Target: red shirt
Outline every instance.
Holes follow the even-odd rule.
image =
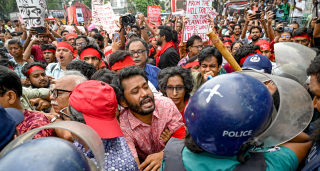
[[[184,109],[180,112],[182,116],[184,124],[185,124],[185,120],[184,115],[185,109],[188,103],[188,101],[185,101],[186,105]]]
[[[52,122],[43,114],[44,113],[38,112],[25,110],[24,114],[25,118],[23,122],[18,125],[17,125],[16,129],[17,128],[20,134],[22,134],[35,128],[36,128],[47,125],[48,124]],[[35,138],[45,137],[52,136],[56,136],[54,129],[46,129],[42,130],[33,137]]]
[[[34,59],[39,61],[43,61],[46,62],[43,56],[43,52],[41,50],[41,46],[39,45],[34,45],[32,46],[31,55],[33,55]]]
[[[120,118],[120,126],[122,130],[127,143],[134,157],[135,158],[140,157],[145,160],[148,155],[160,152],[165,148],[165,142],[159,137],[167,127],[174,138],[177,131],[180,136],[184,127],[183,120],[181,114],[172,100],[165,97],[154,97],[155,103],[155,109],[152,115],[152,121],[151,125],[146,124],[142,122],[133,115],[129,109],[125,109],[121,111]],[[181,139],[184,137],[178,137]]]

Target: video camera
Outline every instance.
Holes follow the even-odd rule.
[[[293,32],[293,28],[291,27],[287,27],[287,22],[283,22],[282,26],[279,26],[277,31],[280,32],[287,32],[292,33]]]
[[[130,26],[134,24],[135,22],[135,16],[129,13],[127,13],[123,16],[122,17],[122,24],[125,26],[129,26],[130,24]]]

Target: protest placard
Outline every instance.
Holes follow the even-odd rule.
[[[159,26],[160,25],[160,21],[159,21],[161,17],[161,7],[159,6],[148,6],[147,9],[147,20],[151,22],[155,23]]]
[[[187,4],[186,17],[190,17],[187,23],[186,24],[184,32],[184,40],[182,41],[186,42],[191,36],[195,34],[199,35],[202,39],[204,41],[208,41],[208,38],[206,34],[208,32],[209,28],[208,16],[212,11],[212,0],[187,0]]]
[[[108,31],[107,32],[107,33],[112,34],[116,31],[114,30],[119,30],[119,29],[115,23],[114,24],[115,16],[113,10],[111,6],[111,4],[110,2],[104,5],[96,5],[95,7],[97,11],[96,16],[99,18],[96,20],[97,21],[92,23],[96,25],[96,27],[102,25],[104,30]]]
[[[46,5],[46,1],[44,0],[16,0],[19,11],[24,22],[26,26],[27,30],[28,30],[32,27],[44,26],[45,11]]]
[[[95,8],[98,6],[103,6],[104,4],[104,0],[92,0],[92,23],[97,24],[101,25],[99,24],[101,24],[98,14],[99,11]]]
[[[84,22],[84,20],[82,10],[81,8],[77,8],[76,11],[76,13],[77,17],[76,17],[78,22]]]

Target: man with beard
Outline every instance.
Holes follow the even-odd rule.
[[[76,45],[74,46],[76,46],[76,50],[79,51],[80,48],[88,45],[90,41],[89,40],[87,36],[86,36],[80,35],[82,36],[78,36],[75,40]],[[78,60],[79,58],[78,52],[77,55],[75,52],[74,55]]]
[[[43,52],[43,56],[47,64],[54,63],[56,62],[55,54],[56,52],[56,48],[54,46],[47,44],[45,44],[41,46],[41,51]]]
[[[162,69],[168,67],[177,66],[178,62],[179,62],[180,58],[178,54],[174,48],[175,48],[174,44],[172,41],[173,36],[172,31],[172,29],[168,26],[159,26],[157,32],[156,30],[156,35],[155,39],[157,40],[157,45],[160,46],[161,46],[161,50],[159,50],[155,59],[153,62],[158,68]]]
[[[120,73],[120,85],[116,86],[121,89],[121,92],[117,98],[119,102],[125,109],[121,111],[120,118],[120,126],[131,151],[140,168],[146,170],[159,170],[163,156],[163,150],[167,141],[172,137],[175,137],[181,139],[185,137],[185,131],[182,117],[179,111],[171,100],[167,98],[154,96],[151,91],[148,85],[148,79],[143,70],[136,66],[132,66],[121,69]]]
[[[242,40],[244,44],[244,45],[248,45],[253,44],[253,45],[260,40],[261,35],[262,31],[262,28],[258,26],[252,26],[249,31],[251,40],[247,38],[243,39]]]
[[[157,76],[160,71],[160,69],[155,66],[148,64],[147,63],[148,56],[149,52],[148,43],[143,40],[139,38],[134,38],[136,39],[131,39],[131,40],[126,46],[126,50],[129,51],[133,58],[135,65],[140,67],[143,71],[144,70],[149,81],[154,85],[157,90],[159,90]]]
[[[32,27],[29,32],[29,35],[23,46],[26,51],[25,53],[27,54],[31,54],[36,61],[44,61],[45,63],[45,60],[43,56],[43,52],[41,50],[41,46],[45,44],[49,44],[49,39],[53,40],[51,41],[56,41],[56,40],[52,34],[45,28],[46,29],[46,33],[39,33],[39,35],[33,27]],[[38,41],[31,41],[31,38],[34,36],[32,35],[36,35]],[[30,44],[30,46],[31,52],[27,51],[27,49]],[[26,55],[25,58],[29,57],[31,55]]]
[[[62,75],[62,74],[66,69],[66,68],[73,58],[73,47],[69,44],[65,42],[59,42],[57,46],[56,57],[56,58],[58,61],[58,63],[52,63],[47,66],[46,70],[46,74],[55,78],[55,79],[59,79]]]
[[[99,46],[100,50],[103,51],[104,51],[104,37],[100,34],[95,34],[93,37]]]
[[[30,62],[32,63],[27,63],[24,67],[23,66],[21,71],[26,77],[26,81],[28,81],[31,83],[31,87],[34,88],[49,88],[50,83],[49,78],[45,73],[46,65],[40,62]]]
[[[81,61],[84,61],[89,64],[93,65],[96,69],[97,70],[99,70],[99,68],[103,62],[102,60],[103,54],[104,53],[100,50],[94,45],[87,45],[89,46],[82,47],[78,50],[78,54],[80,58]]]
[[[234,33],[231,37],[232,42],[239,41],[240,40],[241,32],[241,26],[238,24],[236,24],[232,26],[233,30],[233,34]]]

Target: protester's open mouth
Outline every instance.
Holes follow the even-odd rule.
[[[61,59],[59,60],[64,60],[64,57],[62,56],[58,57]]]
[[[145,99],[142,103],[142,106],[146,108],[148,108],[152,107],[153,103],[152,105],[152,99],[150,98]]]

